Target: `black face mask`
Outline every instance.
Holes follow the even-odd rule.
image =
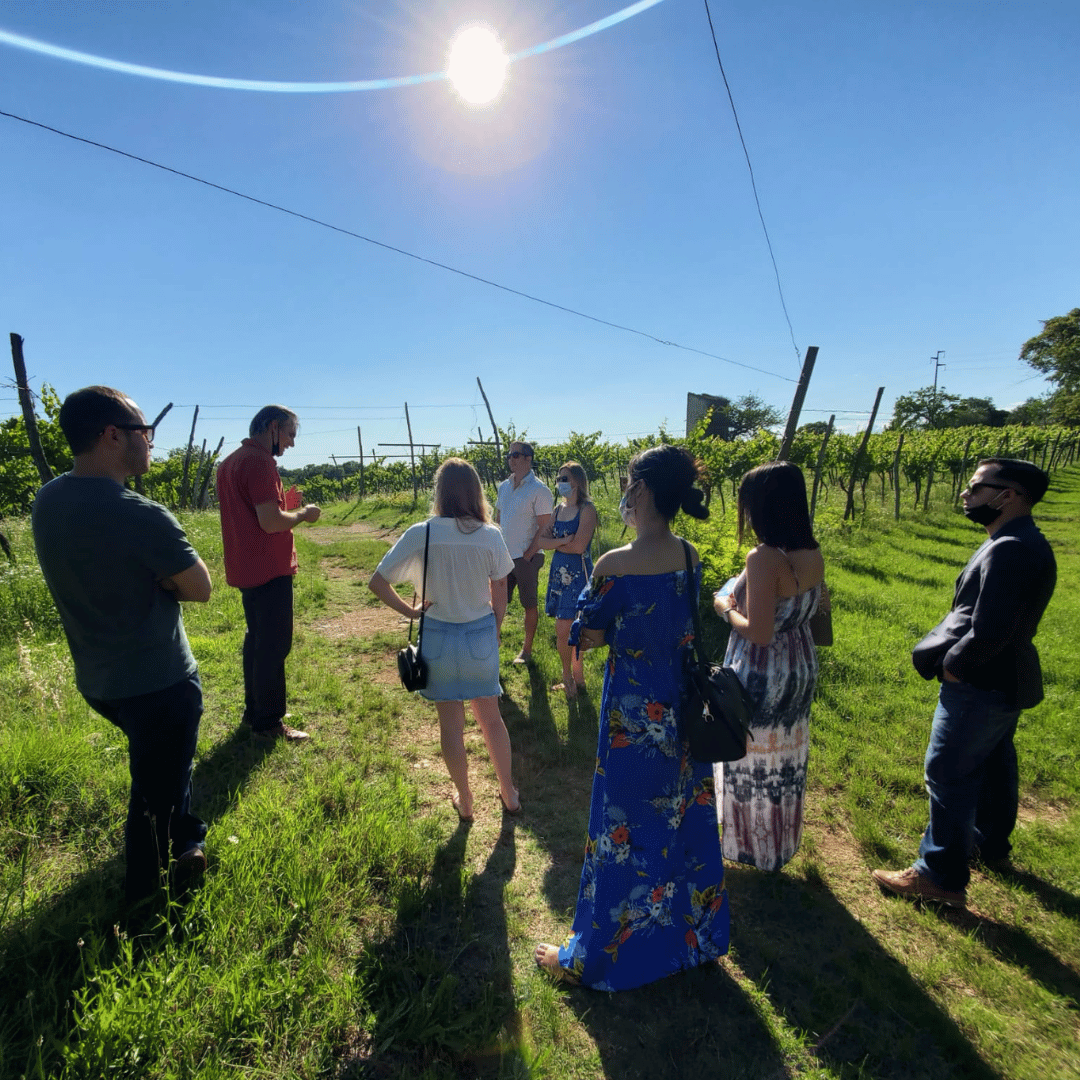
[[[988,526],[994,523],[1001,515],[1003,511],[1003,507],[994,507],[988,504],[982,504],[980,505],[964,509],[964,513],[967,518],[974,523],[981,526]]]

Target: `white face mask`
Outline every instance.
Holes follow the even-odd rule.
[[[627,506],[627,493],[623,494],[619,507],[619,511],[622,518],[627,527],[632,528],[636,528],[636,508],[631,508]]]
[[[557,481],[556,485],[556,489],[559,495],[565,497],[569,496],[573,490],[573,486],[571,482],[567,481]]]

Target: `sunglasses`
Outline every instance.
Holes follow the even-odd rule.
[[[526,457],[531,456],[519,451],[512,451],[507,454],[507,459],[513,459],[521,457]]]
[[[154,426],[143,424],[115,423],[107,426],[112,426],[120,430],[129,431],[137,431],[143,433],[149,443],[153,441],[155,431]],[[106,429],[103,429],[99,434],[103,434]]]
[[[967,489],[971,494],[975,494],[979,489],[984,488],[995,490],[1013,490],[1007,485],[1002,485],[984,482],[981,482],[969,485]]]
[[[571,477],[568,475],[564,475],[562,476],[558,476],[557,479],[558,482],[571,482]]]

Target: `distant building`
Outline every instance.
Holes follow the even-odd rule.
[[[731,399],[707,394],[687,393],[686,434],[689,435],[711,407],[713,413],[707,429],[707,434],[726,440],[730,439],[727,410],[731,407]]]

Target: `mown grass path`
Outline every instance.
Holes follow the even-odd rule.
[[[801,854],[779,875],[728,865],[733,948],[722,963],[618,996],[554,988],[532,967],[533,943],[562,938],[575,903],[595,750],[600,656],[588,657],[589,695],[572,704],[547,689],[558,676],[552,626],[544,620],[531,670],[508,664],[520,645],[520,608],[513,604],[503,634],[504,706],[525,815],[505,817],[478,733],[466,732],[476,798],[476,824],[461,826],[451,808],[433,709],[397,687],[393,659],[407,626],[371,599],[363,585],[391,537],[414,517],[404,508],[334,508],[325,527],[299,531],[298,631],[289,674],[293,719],[315,735],[309,746],[263,746],[239,730],[241,613],[235,592],[219,584],[210,605],[186,612],[208,697],[196,771],[196,808],[211,822],[209,875],[203,889],[155,923],[117,927],[126,762],[115,733],[81,704],[47,614],[0,653],[0,838],[6,858],[0,883],[0,1072],[3,1076],[290,1077],[722,1077],[1033,1078],[1080,1076],[1080,788],[1076,650],[1080,469],[1061,474],[1037,516],[1058,552],[1060,583],[1038,639],[1047,675],[1047,701],[1025,715],[1018,740],[1024,801],[1012,874],[974,874],[967,913],[922,909],[883,895],[870,883],[869,869],[910,863],[926,815],[920,768],[936,690],[910,670],[909,648],[948,609],[953,581],[981,534],[946,506],[895,525],[873,509],[856,527],[840,525],[825,507],[819,524],[834,598],[837,645],[826,652],[813,720],[806,834]],[[203,514],[187,520],[195,544],[222,581],[216,520]],[[729,519],[718,535],[694,531],[695,543],[712,542],[720,568],[732,559]]]

